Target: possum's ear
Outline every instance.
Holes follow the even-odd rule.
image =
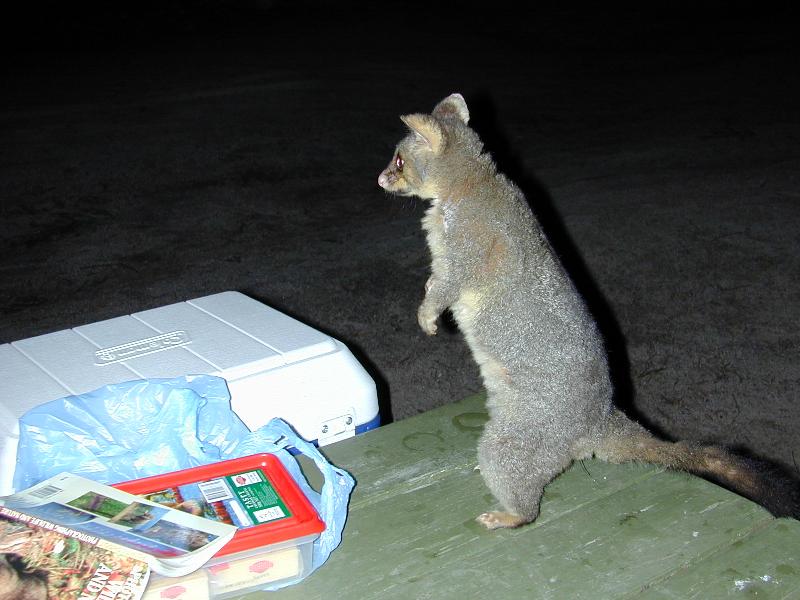
[[[421,114],[402,115],[400,118],[416,135],[418,139],[422,142],[435,154],[439,154],[443,149],[446,141],[445,134],[439,123],[429,116]]]
[[[449,96],[437,104],[433,111],[432,115],[439,117],[448,117],[453,116],[461,120],[464,124],[468,123],[470,116],[464,97],[458,93],[454,93]]]

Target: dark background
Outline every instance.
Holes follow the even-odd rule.
[[[666,436],[721,442],[797,468],[800,318],[800,57],[795,40],[798,11],[789,3],[642,3],[636,4],[533,3],[526,13],[500,3],[215,2],[35,4],[3,16],[0,118],[0,342],[7,342],[225,290],[240,290],[342,340],[356,353],[378,383],[385,420],[403,418],[480,390],[477,372],[461,335],[452,326],[430,340],[419,331],[415,316],[429,266],[420,224],[423,202],[386,196],[375,183],[403,132],[398,114],[430,110],[439,99],[458,90],[466,96],[475,126],[502,170],[520,184],[596,315],[608,342],[620,404]]]

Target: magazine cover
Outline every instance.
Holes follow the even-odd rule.
[[[149,576],[148,563],[120,552],[113,544],[106,544],[102,540],[39,518],[24,514],[4,506],[0,506],[0,600],[137,600],[143,595]]]
[[[10,511],[29,517],[31,525],[46,523],[75,532],[78,539],[97,540],[104,546],[147,563],[154,572],[169,576],[185,575],[199,568],[231,539],[236,530],[236,526],[208,520],[186,512],[158,504],[72,474],[64,473],[16,494],[0,499],[6,514]]]

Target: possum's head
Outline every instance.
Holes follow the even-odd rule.
[[[452,94],[438,104],[430,115],[416,114],[401,116],[401,120],[409,127],[409,134],[399,143],[389,164],[379,175],[378,184],[386,191],[400,195],[414,195],[424,199],[437,198],[443,170],[440,165],[456,131],[468,123],[469,113],[465,100],[460,94]]]
[[[47,573],[43,571],[30,568],[23,557],[14,553],[0,553],[0,600],[48,600]]]

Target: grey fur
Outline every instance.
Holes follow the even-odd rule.
[[[437,332],[436,320],[449,307],[478,365],[487,391],[487,405],[490,417],[478,446],[478,461],[486,484],[507,511],[486,513],[477,519],[488,528],[514,527],[536,519],[544,487],[574,460],[595,455],[609,461],[645,460],[717,477],[756,495],[753,473],[721,449],[662,442],[613,407],[612,388],[603,341],[592,316],[554,252],[519,188],[498,171],[473,130],[468,126],[469,112],[462,96],[454,93],[438,104],[430,115],[415,114],[402,117],[410,129],[377,182],[387,191],[403,195],[416,195],[431,202],[423,221],[432,260],[432,273],[417,315],[421,328],[431,336]]]

